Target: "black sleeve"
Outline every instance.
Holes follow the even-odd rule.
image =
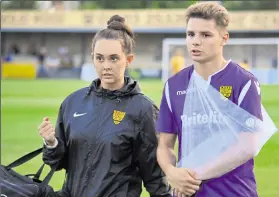
[[[144,115],[141,121],[139,126],[139,130],[137,139],[135,143],[135,153],[136,162],[138,167],[146,189],[149,193],[151,197],[171,197],[170,187],[167,182],[164,174],[159,165],[157,161],[156,152],[157,147],[158,143],[155,126],[158,114],[158,109],[154,104]]]
[[[47,148],[44,144],[43,149],[43,160],[44,162],[52,167],[58,164],[58,166],[57,170],[61,170],[62,168],[66,169],[67,160],[66,162],[67,155],[67,151],[65,133],[63,119],[63,111],[62,106],[61,104],[59,111],[58,118],[56,123],[55,132],[56,137],[58,141],[58,144],[56,148],[51,148],[53,149]]]

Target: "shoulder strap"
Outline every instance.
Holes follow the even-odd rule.
[[[58,168],[59,162],[58,163],[54,165],[51,169],[51,171],[50,171],[42,182],[41,184],[44,186],[44,185],[48,185],[48,184],[50,181],[57,168]]]
[[[40,148],[23,156],[11,163],[7,166],[6,165],[6,169],[8,169],[9,171],[9,169],[17,167],[27,162],[35,157],[41,153],[42,153],[43,148]]]
[[[8,170],[12,168],[18,167],[19,166],[27,162],[37,156],[41,153],[42,153],[43,148],[40,148],[23,156],[8,165],[9,166],[4,167]],[[53,166],[50,171],[42,182],[41,184],[43,185],[47,185],[50,181],[57,168],[59,164],[59,162]],[[35,175],[34,178],[39,179],[40,176],[42,172],[45,165],[46,164],[43,164]]]

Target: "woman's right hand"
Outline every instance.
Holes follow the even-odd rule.
[[[195,173],[189,169],[182,168],[178,168],[173,166],[171,166],[166,173],[166,175],[167,179],[174,190],[176,195],[177,196],[182,197],[187,196],[191,196],[196,193],[199,189],[200,183],[201,185],[201,180],[197,180],[195,177]]]
[[[43,121],[39,126],[38,128],[40,136],[43,137],[43,138],[47,144],[47,145],[52,146],[54,146],[56,141],[55,132],[55,130],[53,126],[48,117],[45,117],[43,120]]]

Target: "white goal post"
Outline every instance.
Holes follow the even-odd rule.
[[[272,62],[270,61],[273,57],[275,61],[277,60],[277,69],[273,67],[260,67],[257,65],[251,68],[251,72],[256,75],[256,76],[262,84],[270,84],[269,75],[268,73],[272,73],[274,78],[272,83],[279,84],[279,38],[230,38],[227,44],[224,48],[224,52],[228,48],[235,51],[238,56],[236,57],[228,57],[237,63],[245,57],[239,57],[242,51],[252,53],[252,63],[255,64],[255,59],[259,58],[261,55],[263,60]],[[170,71],[171,65],[170,67],[171,53],[172,47],[181,47],[186,49],[186,38],[164,38],[162,45],[162,75],[161,79],[165,82],[170,76]],[[266,51],[267,47],[272,53],[272,55]],[[276,71],[277,75],[274,75],[274,71]],[[259,60],[257,64],[260,64]]]

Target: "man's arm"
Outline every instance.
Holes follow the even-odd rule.
[[[263,131],[255,129],[255,132],[247,131],[239,132],[237,136],[237,142],[230,147],[223,153],[215,159],[209,163],[203,166],[197,167],[197,169],[193,169],[198,173],[197,177],[202,180],[204,180],[218,177],[232,170],[245,163],[257,155],[260,147],[259,141],[263,134]],[[252,79],[246,83],[240,94],[238,105],[243,109],[251,114],[261,120],[262,119],[261,104],[260,88],[258,83],[256,79]]]
[[[158,161],[160,165],[164,172],[166,172],[167,168],[171,166],[175,166],[176,164],[176,158],[174,149],[177,136],[177,128],[174,122],[171,103],[170,101],[169,86],[168,82],[166,82],[163,92],[160,107],[159,115],[157,123],[157,131],[160,132],[159,143],[158,149],[157,152]]]
[[[195,193],[199,188],[201,181],[194,179],[195,175],[192,171],[188,169],[174,167],[176,166],[176,158],[174,149],[177,136],[177,131],[178,129],[175,123],[173,115],[172,110],[168,88],[168,82],[167,82],[164,89],[160,107],[159,117],[157,123],[157,131],[160,132],[159,139],[159,144],[157,150],[157,158],[158,162],[162,169],[165,173],[168,180],[172,187],[176,192],[187,195],[191,195]]]
[[[251,159],[256,155],[256,147],[257,149],[256,143],[255,143],[258,137],[256,133],[246,133],[244,132],[239,135],[239,139],[237,143],[228,148],[225,152],[220,155],[215,159],[206,164],[195,169],[193,169],[197,174],[197,179],[204,180],[215,178],[219,177],[231,171],[250,160]]]
[[[160,133],[158,146],[157,151],[157,159],[159,164],[164,172],[166,172],[173,167],[177,166],[176,165],[176,157],[174,149],[177,136],[176,134],[166,133]]]

